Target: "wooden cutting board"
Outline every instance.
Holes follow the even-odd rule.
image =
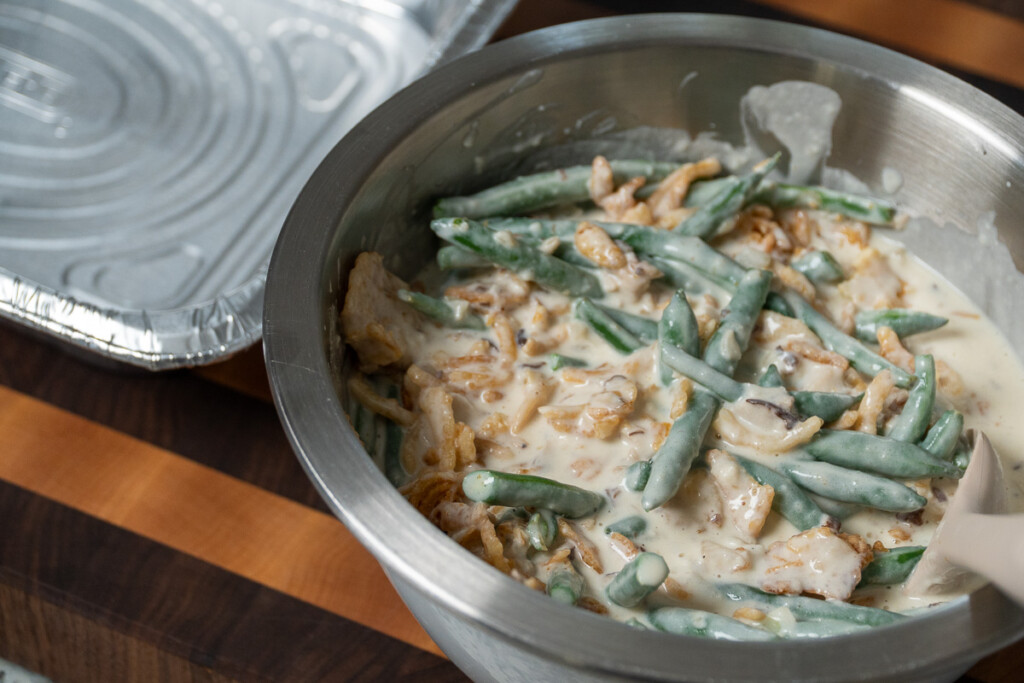
[[[371,556],[325,509],[288,446],[270,400],[259,348],[207,369],[157,374],[101,369],[17,329],[0,326],[0,656],[61,681],[382,680],[465,681],[410,615]],[[1024,6],[1016,6],[1017,18],[1004,7],[1013,3],[930,0],[816,2],[812,0],[648,2],[644,9],[730,12],[807,22],[881,42],[955,70],[1024,112]],[[631,11],[629,2],[568,0],[524,0],[498,33],[499,38],[555,23]],[[1016,644],[982,660],[963,680],[1002,683],[1019,680],[1024,664],[1024,644]]]

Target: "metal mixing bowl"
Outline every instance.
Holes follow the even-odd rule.
[[[834,134],[830,163],[876,185],[886,168],[899,169],[903,182],[896,198],[903,206],[970,226],[993,210],[1000,236],[1022,264],[1024,231],[1010,222],[1024,215],[1024,120],[990,97],[927,65],[870,44],[805,27],[745,18],[695,15],[645,15],[559,26],[501,42],[431,73],[377,109],[338,144],[313,175],[287,218],[271,263],[266,294],[264,338],[268,372],[282,420],[299,459],[334,512],[376,556],[417,618],[455,663],[474,679],[507,681],[660,680],[929,680],[954,678],[976,660],[1024,635],[1024,615],[991,587],[909,622],[823,642],[732,643],[638,631],[582,610],[565,608],[490,568],[451,541],[403,500],[366,455],[344,415],[337,308],[354,255],[369,248],[384,253],[389,267],[407,278],[432,259],[436,246],[427,225],[431,197],[478,188],[526,169],[518,161],[532,151],[558,149],[584,164],[597,147],[588,141],[640,124],[715,132],[724,140],[741,142],[737,102],[750,87],[794,79],[820,82],[840,93],[844,104]]]

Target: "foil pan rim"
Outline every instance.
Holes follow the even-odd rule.
[[[92,352],[111,360],[155,371],[203,365],[219,361],[257,342],[261,337],[263,296],[266,279],[266,264],[258,275],[233,290],[200,305],[157,311],[99,306],[78,300],[0,267],[0,315],[72,346]]]

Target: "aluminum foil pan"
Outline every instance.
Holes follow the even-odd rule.
[[[285,214],[319,161],[352,126],[382,101],[431,67],[483,45],[514,5],[516,0],[6,0],[0,4],[0,315],[106,358],[156,370],[203,364],[221,359],[259,340],[266,265]]]

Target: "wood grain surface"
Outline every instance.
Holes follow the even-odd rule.
[[[259,347],[206,368],[157,374],[109,368],[17,328],[0,324],[0,656],[59,681],[460,681],[466,678],[444,657],[403,606],[378,565],[337,520],[330,516],[289,448],[272,405]],[[650,1],[640,5],[619,0],[523,0],[496,35],[496,40],[546,25],[641,10],[721,12],[773,18],[817,25],[884,44],[955,72],[1024,114],[1024,4],[985,0],[868,0]],[[996,683],[1022,680],[1024,644],[1019,643],[983,659],[963,680]]]

